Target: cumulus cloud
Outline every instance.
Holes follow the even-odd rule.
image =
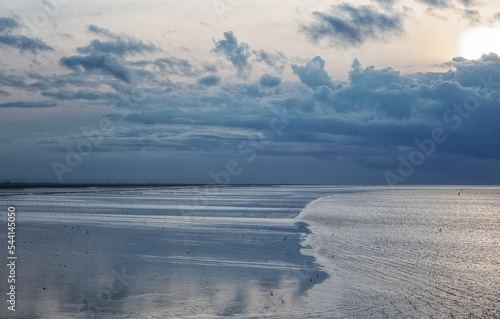
[[[102,73],[111,75],[117,79],[126,82],[131,82],[131,71],[120,61],[114,57],[106,55],[90,55],[88,56],[78,56],[64,57],[60,59],[60,64],[70,69],[75,71],[79,71],[82,69],[88,72],[100,71]]]
[[[32,39],[25,36],[19,35],[0,35],[0,45],[11,47],[17,49],[22,53],[29,52],[33,54],[36,54],[41,51],[52,51],[53,49],[42,41],[37,39]]]
[[[116,34],[106,29],[91,24],[87,29],[92,33],[105,37],[106,41],[95,39],[85,46],[77,48],[78,55],[63,57],[59,60],[60,65],[77,72],[83,71],[93,74],[97,74],[110,75],[116,79],[130,84],[134,75],[148,72],[138,68],[134,70],[131,66],[142,63],[126,61],[127,57],[161,50],[152,44],[147,44],[140,40],[124,34]],[[171,60],[165,59],[157,59],[155,62],[147,61],[141,64],[155,64],[161,69],[175,70],[177,72],[189,72],[189,65],[186,60],[178,59]]]
[[[127,121],[148,125],[188,126],[192,128],[211,127],[204,132],[203,139],[211,142],[205,145],[206,150],[224,150],[225,145],[229,146],[228,153],[242,141],[220,133],[230,129],[241,129],[241,138],[254,136],[259,129],[268,127],[270,108],[292,123],[265,152],[277,157],[291,155],[311,156],[320,159],[340,159],[375,169],[389,169],[394,167],[400,150],[410,150],[416,138],[425,139],[435,127],[439,127],[458,137],[440,146],[440,153],[445,159],[437,160],[436,169],[453,156],[469,156],[481,158],[498,158],[500,154],[498,141],[493,137],[500,133],[496,123],[500,118],[497,100],[500,92],[500,86],[494,87],[488,93],[481,79],[500,81],[500,58],[492,53],[477,60],[456,59],[450,62],[455,71],[403,75],[391,67],[379,69],[372,66],[363,67],[359,61],[354,60],[348,80],[340,85],[327,86],[318,81],[305,70],[321,70],[319,78],[332,83],[324,69],[324,61],[318,56],[300,69],[306,76],[304,81],[281,83],[279,92],[253,91],[251,85],[236,84],[205,93],[186,87],[177,87],[178,93],[172,95],[167,103],[159,103],[148,112],[134,112],[127,117]],[[460,119],[455,107],[477,93],[484,96],[477,111],[466,118]],[[182,135],[182,145],[187,148],[201,146],[198,135]],[[452,129],[459,121],[465,122],[459,129]],[[478,151],[476,140],[482,140],[481,151]]]
[[[105,29],[95,25],[89,25],[87,28],[88,31],[97,35],[101,35],[109,38],[113,38],[118,39],[119,37],[118,35],[114,33],[107,29]]]
[[[79,53],[83,54],[102,53],[109,54],[113,54],[121,56],[128,55],[137,54],[145,52],[152,52],[156,50],[154,46],[145,44],[140,41],[125,41],[121,39],[114,41],[101,41],[96,39],[91,41],[89,45],[77,49]]]
[[[376,7],[369,5],[356,6],[346,3],[332,6],[328,12],[313,12],[314,21],[308,24],[301,26],[300,30],[305,33],[313,42],[317,42],[323,39],[329,40],[332,44],[346,47],[353,46],[358,46],[371,39],[380,39],[389,34],[399,34],[403,32],[403,19],[402,14],[394,12],[389,13],[380,11]]]
[[[0,32],[4,32],[5,31],[14,29],[18,27],[19,27],[19,25],[17,21],[11,18],[0,17]]]
[[[199,83],[206,86],[212,86],[216,85],[220,82],[220,78],[218,76],[210,75],[205,77],[204,77],[199,80]]]
[[[167,57],[165,58],[160,58],[155,60],[154,63],[160,70],[168,73],[169,74],[176,74],[174,75],[180,74],[188,76],[194,76],[199,75],[200,71],[195,69],[187,60],[174,57]]]
[[[259,81],[260,85],[264,87],[275,87],[280,85],[281,83],[281,78],[273,76],[268,74],[263,74],[265,75],[262,75]]]
[[[325,86],[331,88],[334,86],[330,77],[324,68],[325,66],[325,61],[321,57],[317,56],[311,60],[304,66],[293,65],[291,66],[294,73],[298,75],[302,83],[313,89],[314,89],[320,86]]]
[[[280,52],[272,53],[267,52],[264,50],[254,50],[252,52],[255,57],[257,61],[262,61],[267,64],[267,65],[280,71],[282,71],[285,67],[287,59],[285,55],[284,54]]]
[[[25,78],[21,75],[17,74],[8,73],[0,69],[0,85],[21,88],[26,88]]]
[[[42,51],[51,51],[54,49],[41,40],[29,38],[23,35],[17,35],[11,31],[20,27],[19,23],[15,20],[11,18],[0,17],[0,46],[10,47],[18,50],[22,53],[28,52],[34,54],[36,54]]]
[[[120,56],[140,54],[142,53],[158,51],[158,48],[152,44],[146,44],[141,40],[125,35],[117,35],[106,29],[104,29],[94,25],[90,25],[87,30],[96,34],[105,36],[109,40],[103,41],[96,39],[92,40],[88,45],[77,49],[80,54],[112,54]]]
[[[459,86],[471,88],[483,85],[480,81],[481,78],[486,78],[491,77],[495,78],[500,77],[500,57],[495,53],[481,55],[483,56],[476,60],[470,60],[460,57],[454,59],[446,64],[455,69],[453,80],[461,85]]]
[[[228,31],[223,33],[224,39],[216,41],[214,39],[215,47],[212,51],[218,54],[222,55],[234,65],[237,68],[239,77],[246,77],[250,74],[252,66],[249,62],[249,60],[251,53],[248,44],[243,42],[239,43],[236,37],[232,31]]]

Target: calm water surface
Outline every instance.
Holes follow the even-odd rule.
[[[8,205],[16,206],[18,213],[17,242],[18,264],[18,310],[14,316],[6,311],[7,303],[0,309],[0,318],[208,318],[218,317],[265,318],[500,318],[500,187],[404,187],[392,189],[380,187],[269,186],[209,188],[191,187],[172,188],[58,189],[4,190],[0,193],[0,204],[3,209],[0,236],[6,238],[5,216]],[[3,262],[0,271],[1,278],[6,278],[7,269]],[[6,240],[2,239],[0,245],[4,245],[2,256],[6,260]]]
[[[372,189],[362,193],[342,194],[320,199],[312,203],[299,218],[311,224],[312,233],[306,241],[313,247],[310,251],[333,277],[312,290],[313,309],[320,309],[318,316],[328,317],[383,318],[500,318],[500,187],[460,187],[411,187],[396,189]],[[329,309],[321,308],[321,303],[330,305]]]

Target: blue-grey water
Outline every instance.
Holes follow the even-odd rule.
[[[500,187],[453,187],[410,187],[393,189],[373,188],[360,193],[347,193],[319,199],[308,206],[299,217],[302,221],[309,223],[313,232],[306,241],[312,247],[310,251],[333,277],[312,289],[312,309],[317,309],[318,317],[329,318],[500,318]]]
[[[210,318],[227,317],[250,318],[500,318],[500,253],[498,240],[500,233],[500,187],[403,187],[394,189],[381,187],[279,186],[255,187],[195,187],[43,189],[3,190],[0,194],[1,219],[0,228],[2,255],[6,262],[6,215],[8,206],[15,206],[17,213],[17,308],[15,314],[7,310],[7,301],[0,309],[0,316],[8,318]],[[0,270],[2,294],[7,292],[7,267],[1,262]]]
[[[315,257],[300,254],[302,238],[310,231],[306,225],[294,219],[303,207],[312,200],[334,192],[332,187],[282,187],[186,187],[43,189],[3,190],[0,199],[0,204],[3,208],[0,246],[6,255],[7,207],[14,206],[17,211],[17,308],[15,314],[7,311],[7,302],[1,309],[1,317],[30,318],[174,318],[196,316],[228,316],[258,313],[278,313],[294,310],[305,291],[329,277],[315,262]],[[2,262],[0,276],[6,279],[8,270]],[[3,285],[3,292],[7,292],[7,285]]]

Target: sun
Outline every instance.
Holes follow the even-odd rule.
[[[500,28],[492,28],[482,27],[480,28],[470,29],[464,32],[461,36],[459,41],[460,49],[460,55],[467,59],[476,59],[480,58],[483,54],[487,54],[492,52],[500,54]]]

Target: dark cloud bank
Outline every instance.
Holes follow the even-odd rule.
[[[387,12],[370,5],[355,6],[346,2],[341,4],[332,6],[329,12],[313,12],[314,21],[308,24],[301,26],[301,29],[314,43],[326,38],[332,45],[338,45],[346,47],[351,46],[357,46],[370,39],[379,39],[391,34],[401,34],[403,31],[403,21],[404,15],[393,11]]]
[[[16,49],[20,52],[24,53],[28,52],[32,54],[36,54],[40,52],[47,51],[53,51],[53,48],[43,42],[42,40],[30,38],[26,36],[17,34],[16,33],[21,26],[15,19],[11,18],[6,18],[0,17],[0,47],[6,47]]]
[[[60,76],[20,75],[0,71],[1,95],[9,97],[9,90],[21,89],[40,94],[45,99],[34,103],[14,101],[1,103],[0,108],[56,108],[71,105],[113,105],[116,112],[106,117],[114,123],[110,129],[94,132],[101,139],[85,164],[64,176],[66,181],[211,182],[300,183],[374,183],[378,184],[429,183],[498,183],[496,173],[500,167],[500,127],[500,58],[492,53],[475,60],[456,58],[446,63],[448,72],[405,74],[391,68],[374,68],[354,59],[347,81],[335,81],[327,71],[328,62],[318,56],[303,64],[288,65],[297,78],[285,80],[278,75],[280,66],[287,63],[284,55],[255,50],[228,31],[221,40],[214,40],[213,52],[225,60],[215,66],[199,65],[182,58],[169,56],[150,60],[144,58],[144,52],[162,52],[156,46],[91,25],[88,30],[103,38],[77,49],[78,55],[60,58],[60,64],[69,72]],[[384,29],[400,31],[400,20],[376,15],[374,20],[357,24],[358,32],[350,30],[356,20],[372,13],[369,6],[356,13],[346,5],[337,7],[351,21],[346,25],[320,14],[318,22],[330,24],[304,30],[326,36],[331,30],[345,33],[337,39],[349,43],[358,43]],[[47,163],[48,177],[55,178],[50,163],[57,161],[64,165],[69,150],[88,140],[88,135],[76,134],[72,136],[31,139],[32,148],[39,148]],[[260,65],[277,65],[253,81],[230,82],[216,72],[219,67],[232,67],[236,76],[247,79]],[[185,80],[171,80],[173,75],[183,76]],[[0,28],[12,27],[6,19]],[[11,165],[15,171],[23,168]]]

